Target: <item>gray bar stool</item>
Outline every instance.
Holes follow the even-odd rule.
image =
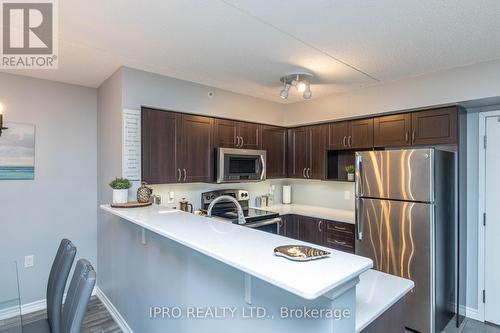
[[[43,319],[23,326],[23,333],[40,332],[60,333],[63,297],[66,284],[77,250],[70,240],[66,239],[63,239],[60,244],[51,268],[48,281],[46,297],[47,309],[47,319]]]
[[[90,262],[84,259],[80,259],[77,263],[71,280],[65,302],[63,307],[60,324],[57,332],[62,333],[80,333],[87,308],[96,280],[96,273]],[[23,333],[55,333],[52,330],[48,320],[39,321],[23,326]]]

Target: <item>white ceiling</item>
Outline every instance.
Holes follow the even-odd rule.
[[[16,73],[92,87],[97,87],[120,66],[127,66],[213,86],[244,94],[279,102],[280,76],[298,70],[307,70],[314,73],[313,98],[409,77],[500,58],[500,1],[496,0],[290,0],[156,0],[146,1],[124,0],[59,0],[60,41],[59,70],[10,71]],[[296,92],[291,92],[288,103],[302,100]]]

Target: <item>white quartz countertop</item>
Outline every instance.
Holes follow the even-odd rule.
[[[407,294],[414,286],[413,281],[373,270],[369,270],[360,275],[360,281],[356,288],[356,332],[360,332],[386,311],[393,305]]]
[[[141,208],[123,209],[112,208],[108,205],[100,205],[101,209],[107,211],[139,226],[177,242],[233,267],[306,299],[315,299],[355,278],[372,267],[373,263],[370,259],[326,248],[331,254],[328,258],[306,262],[294,262],[280,257],[274,256],[273,251],[277,246],[296,244],[312,245],[303,242],[218,220],[188,213],[159,206],[153,206]]]
[[[293,204],[280,204],[260,208],[267,210],[275,212],[281,215],[293,214],[307,216],[322,219],[330,220],[352,224],[356,223],[355,222],[355,214],[354,210],[346,210],[322,207],[305,205]]]

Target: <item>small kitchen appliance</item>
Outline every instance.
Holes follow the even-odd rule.
[[[256,182],[266,180],[266,151],[258,150],[235,149],[231,148],[217,148],[216,151],[216,179],[217,183],[244,182]]]

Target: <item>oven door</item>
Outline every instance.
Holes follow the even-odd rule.
[[[243,226],[256,229],[262,231],[275,234],[278,234],[279,228],[280,223],[281,225],[281,218],[277,217],[279,218],[274,218],[272,219],[259,221],[252,223],[247,223],[243,225]]]
[[[249,150],[225,148],[217,148],[217,183],[236,182],[251,182],[266,180],[266,152],[259,150]]]

